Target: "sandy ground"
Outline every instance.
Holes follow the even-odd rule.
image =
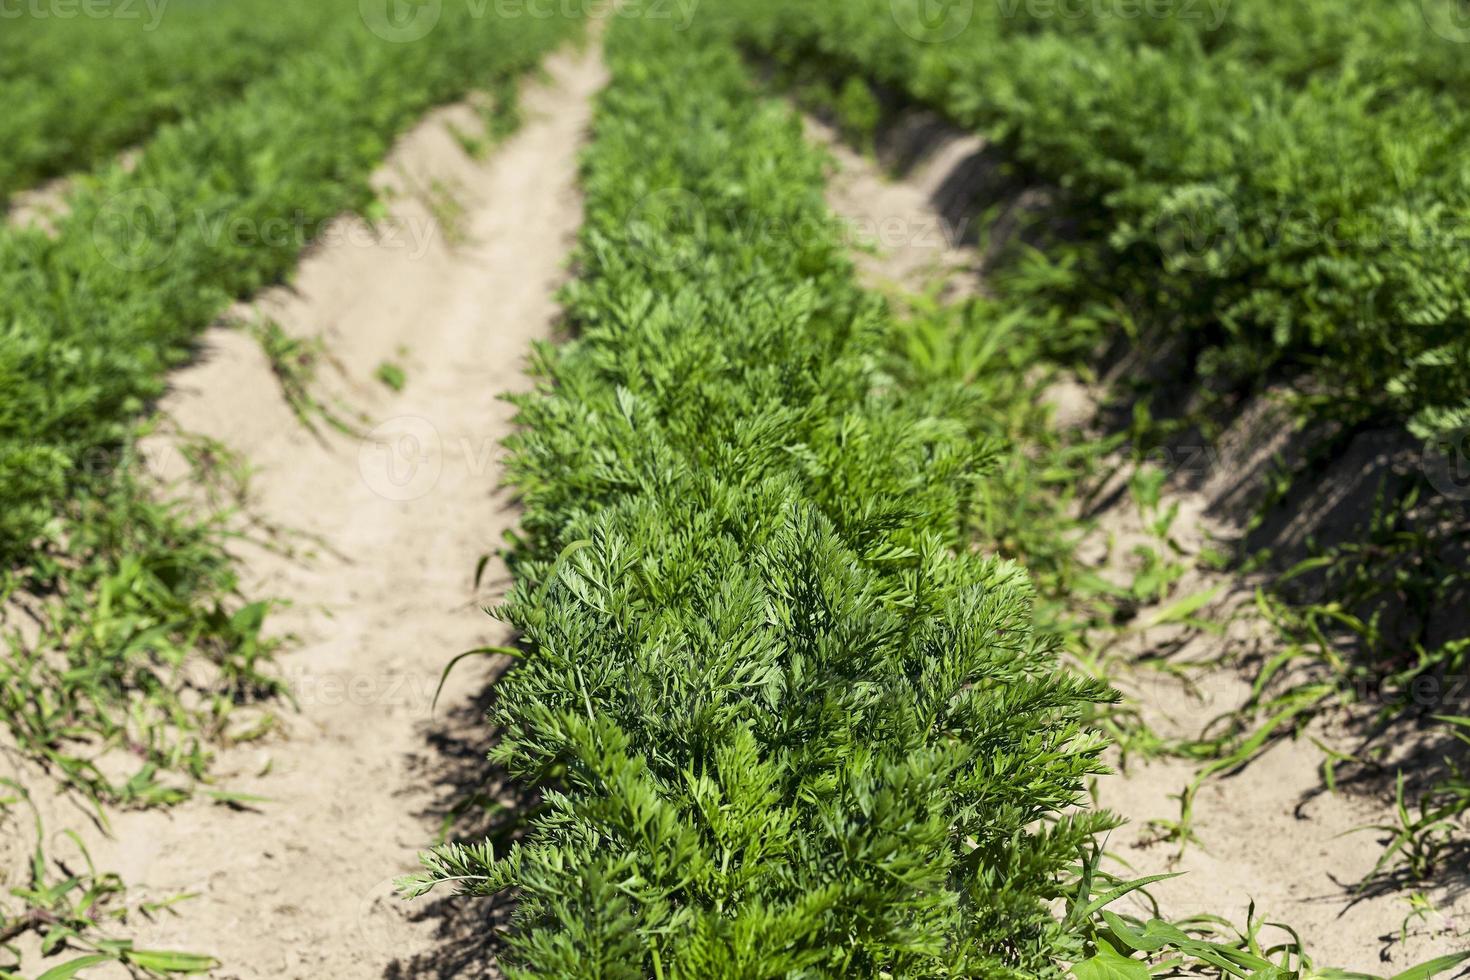
[[[339,365],[333,397],[365,413],[366,438],[308,434],[287,405],[257,342],[245,331],[220,327],[205,335],[200,360],[176,375],[162,409],[186,430],[218,439],[253,465],[251,516],[262,524],[291,529],[289,551],[242,542],[238,548],[245,594],[291,600],[273,619],[272,631],[293,638],[281,664],[302,709],[287,715],[288,739],[222,752],[217,771],[224,788],[270,800],[240,810],[199,800],[172,810],[113,814],[114,837],[90,842],[97,865],[120,873],[134,901],[195,892],[174,916],[133,920],[126,929],[141,947],[208,952],[222,960],[221,978],[375,978],[433,945],[435,923],[409,914],[392,893],[392,878],[409,871],[460,793],[459,774],[473,770],[481,738],[474,700],[498,666],[481,658],[462,663],[431,713],[433,691],[446,662],[458,652],[508,639],[481,609],[505,582],[493,564],[477,594],[472,581],[477,559],[496,550],[517,517],[498,485],[500,450],[513,411],[497,396],[528,387],[522,371],[531,342],[552,335],[559,309],[554,299],[581,216],[576,160],[604,74],[595,51],[551,57],[546,80],[527,87],[525,127],[482,163],[466,156],[449,127],[473,132],[478,119],[466,105],[437,111],[402,140],[377,178],[394,203],[375,233],[357,220],[342,220],[311,250],[290,289],[276,290],[236,315],[274,318],[292,336],[322,336]],[[385,359],[405,366],[408,384],[397,395],[371,378]],[[149,455],[167,478],[182,476],[182,464],[164,443]],[[474,745],[470,760],[443,760],[436,744]]]
[[[63,176],[49,180],[37,187],[17,192],[10,197],[7,211],[5,203],[0,203],[6,222],[15,227],[34,225],[50,233],[54,232],[56,222],[69,212],[66,197],[77,184],[76,176]],[[126,172],[131,172],[136,166],[141,154],[139,147],[121,151],[116,158],[117,164]]]
[[[1178,795],[1194,775],[1192,765],[1182,760],[1130,765],[1128,772],[1099,781],[1097,800],[1129,821],[1109,838],[1109,852],[1139,875],[1181,870],[1186,874],[1151,889],[1168,918],[1215,912],[1243,925],[1253,899],[1260,917],[1290,924],[1300,932],[1317,963],[1389,976],[1425,959],[1466,948],[1470,919],[1470,897],[1447,886],[1427,891],[1442,913],[1411,926],[1407,942],[1398,939],[1408,908],[1406,892],[1363,898],[1350,890],[1373,866],[1382,850],[1377,836],[1353,828],[1392,820],[1390,800],[1320,793],[1322,753],[1306,738],[1279,743],[1241,774],[1211,781],[1202,788],[1195,803],[1194,830],[1202,842],[1176,857],[1177,846],[1157,842],[1148,821],[1178,819]],[[860,272],[871,286],[934,290],[937,276],[951,278],[939,294],[956,299],[984,291],[976,272],[984,267],[984,255],[960,240],[966,221],[955,214],[945,189],[972,182],[963,171],[979,162],[979,141],[936,131],[930,152],[920,154],[898,179],[890,178],[871,159],[852,152],[823,122],[807,119],[808,133],[835,156],[839,169],[829,186],[829,205],[858,231],[855,241],[877,245],[876,254],[858,255]],[[1167,649],[1176,661],[1208,661],[1271,643],[1270,629],[1251,611],[1256,583],[1194,567],[1179,584],[1173,598],[1219,589],[1205,616],[1228,624],[1222,634],[1183,635],[1179,627],[1133,628],[1121,638],[1117,653],[1127,656]],[[1205,722],[1242,700],[1250,686],[1233,668],[1207,672],[1195,693],[1153,672],[1124,673],[1120,686],[1139,701],[1150,723],[1166,735],[1195,736]],[[1098,493],[1097,530],[1083,544],[1084,559],[1127,582],[1121,556],[1150,538],[1127,490],[1129,474],[1122,470]],[[1163,507],[1181,507],[1171,535],[1188,557],[1231,532],[1209,516],[1209,478],[1198,491],[1176,484],[1166,488]],[[1057,404],[1058,424],[1085,426],[1103,389],[1075,383],[1044,393]],[[1269,443],[1270,413],[1254,413]],[[1145,607],[1134,622],[1146,623],[1159,609]],[[869,229],[889,229],[872,242],[861,233]],[[1310,733],[1331,741],[1331,734],[1317,725]],[[1229,470],[1229,459],[1216,459],[1213,466]],[[1247,448],[1264,440],[1237,438]]]
[[[52,232],[54,220],[65,213],[64,198],[74,183],[70,178],[57,178],[33,189],[14,194],[4,215],[6,221],[16,227],[35,225]]]
[[[842,165],[829,184],[829,205],[844,222],[846,237],[861,275],[872,288],[914,291],[937,289],[944,300],[957,301],[982,291],[981,256],[963,243],[971,228],[968,218],[937,208],[933,202],[944,194],[950,176],[984,145],[978,137],[948,135],[937,140],[927,155],[906,172],[902,181],[886,180],[871,162],[842,143],[835,128],[808,115],[804,122],[808,137],[827,147]]]

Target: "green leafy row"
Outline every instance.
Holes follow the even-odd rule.
[[[495,762],[547,790],[525,840],[500,856],[481,846],[437,850],[412,892],[449,879],[482,893],[518,888],[518,925],[506,963],[512,977],[1050,976],[1084,952],[1079,937],[1047,904],[1072,892],[1070,871],[1111,816],[1073,811],[1102,744],[1078,720],[1110,691],[1057,670],[1051,639],[1033,630],[1033,590],[1018,565],[970,551],[963,531],[993,449],[970,438],[965,391],[909,393],[882,369],[894,323],[883,305],[856,287],[841,235],[822,202],[823,162],[788,109],[756,98],[731,45],[630,22],[614,26],[608,45],[614,80],[602,98],[585,167],[588,217],[567,305],[576,340],[538,353],[539,392],[522,400],[510,468],[525,505],[524,536],[512,557],[516,585],[500,613],[523,634],[526,658],[497,688]]]
[[[142,141],[158,128],[231,97],[318,40],[332,23],[357,15],[353,6],[331,2],[282,5],[261,0],[171,0],[149,4],[141,0],[89,3],[90,16],[77,4],[67,17],[59,5],[19,6],[6,17],[0,35],[0,130],[0,206],[12,194],[71,171],[85,170]]]
[[[1462,464],[1470,441],[1470,175],[1465,156],[1470,117],[1456,98],[1470,70],[1470,31],[1447,2],[1390,2],[1350,11],[1339,1],[1065,5],[1023,0],[934,6],[927,20],[916,3],[792,4],[739,0],[723,8],[732,31],[837,110],[852,130],[872,129],[875,82],[989,135],[1007,165],[1057,189],[1067,228],[1038,251],[1019,249],[991,271],[992,284],[1033,336],[1091,353],[1098,337],[1151,347],[1162,334],[1178,340],[1156,379],[1127,378],[1135,405],[1129,434],[1143,451],[1171,430],[1218,423],[1208,413],[1155,422],[1148,406],[1188,388],[1238,396],[1269,378],[1291,381],[1295,403],[1310,422],[1305,464],[1269,477],[1259,517],[1366,429],[1402,429],[1436,441],[1426,458]],[[1377,722],[1357,755],[1336,760],[1357,773],[1378,773],[1377,753],[1406,729],[1462,708],[1361,695],[1464,674],[1470,644],[1453,611],[1465,603],[1464,506],[1446,486],[1384,473],[1371,516],[1300,555],[1260,553],[1251,564],[1275,572],[1266,609],[1281,638],[1281,654],[1262,666],[1250,702],[1176,750],[1211,761],[1207,772],[1245,763],[1318,712],[1357,700],[1380,701]],[[1453,865],[1466,840],[1454,817],[1470,812],[1462,774],[1448,761],[1433,778],[1389,850],[1416,879]],[[1453,732],[1445,728],[1439,742],[1454,749]]]
[[[1426,437],[1470,424],[1470,181],[1470,116],[1461,100],[1470,35],[1447,0],[1394,0],[1364,9],[1333,0],[1283,5],[1264,0],[1143,4],[966,3],[933,5],[924,0],[860,0],[850,3],[737,0],[720,8],[748,43],[788,64],[817,60],[841,73],[860,73],[983,133],[1034,178],[1064,189],[1082,248],[1038,278],[1051,299],[1068,292],[1091,301],[1078,307],[1104,329],[1141,323],[1186,337],[1204,372],[1247,380],[1273,368],[1313,371],[1323,394],[1315,406],[1350,425],[1400,421]]]
[[[40,540],[56,541],[55,516],[108,458],[104,451],[121,444],[133,420],[162,389],[164,371],[187,358],[189,343],[231,300],[288,276],[298,256],[326,222],[345,210],[365,208],[372,196],[366,179],[395,136],[429,107],[473,87],[531,67],[567,30],[567,18],[483,17],[455,4],[429,36],[412,44],[383,41],[357,19],[340,19],[316,47],[246,90],[240,100],[161,130],[144,148],[134,168],[111,167],[84,181],[68,198],[69,212],[54,236],[28,229],[0,233],[0,487],[0,560],[11,566]]]
[[[498,962],[509,977],[613,978],[1047,976],[1132,980],[1194,972],[1271,980],[1359,976],[1315,967],[1289,929],[1272,943],[1254,916],[1241,931],[1210,915],[1179,923],[1139,921],[1106,910],[1117,898],[1157,878],[1120,884],[1098,873],[1093,840],[1112,818],[1075,806],[1101,746],[1081,724],[1111,692],[1057,670],[1053,639],[1037,634],[1033,591],[1019,565],[974,551],[974,536],[1028,554],[1026,493],[1051,493],[1036,466],[1011,465],[1038,425],[1023,378],[1038,356],[1020,318],[978,303],[958,325],[940,314],[903,322],[854,285],[841,234],[822,204],[823,164],[788,109],[759,99],[727,40],[620,22],[608,42],[614,82],[602,98],[584,172],[588,208],[575,281],[564,295],[575,339],[536,352],[537,393],[517,399],[522,432],[510,441],[512,479],[524,502],[523,534],[510,555],[515,587],[499,613],[521,633],[520,662],[496,687],[494,762],[540,792],[489,841],[436,848],[403,887],[413,897],[443,883],[516,901],[516,925]],[[1443,957],[1400,975],[1420,980],[1452,968],[1470,955]]]

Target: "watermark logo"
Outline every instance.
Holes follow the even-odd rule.
[[[144,21],[142,29],[145,33],[156,31],[163,20],[169,0],[0,0],[0,20],[35,19],[73,20],[79,18],[93,20]]]
[[[642,264],[656,271],[671,272],[682,270],[697,262],[703,252],[709,229],[708,216],[701,200],[691,192],[680,188],[667,188],[646,195],[633,206],[626,219],[628,237],[633,253]]]
[[[391,43],[411,43],[422,39],[429,35],[439,23],[443,10],[443,0],[359,0],[359,12],[364,23],[375,36]]]
[[[467,0],[471,17],[483,17],[488,8],[499,19],[518,17],[580,19],[603,20],[616,13],[620,18],[672,22],[676,31],[686,31],[692,24],[701,0]]]
[[[1470,43],[1470,0],[1420,0],[1420,7],[1426,22],[1432,31],[1441,38],[1460,44]]]
[[[357,904],[357,922],[359,938],[367,951],[382,956],[400,957],[424,947],[423,933],[416,931],[410,918],[410,908],[401,896],[396,876],[378,882],[362,894]]]
[[[1155,240],[1162,254],[1165,268],[1171,271],[1222,273],[1233,253],[1240,226],[1238,214],[1230,197],[1217,188],[1199,185],[1177,189],[1164,203],[1155,225]]]
[[[150,188],[135,188],[112,196],[101,207],[94,218],[92,228],[93,243],[104,261],[125,272],[141,272],[156,268],[166,262],[170,255],[179,229],[178,215],[169,199],[160,191]]]
[[[954,39],[966,30],[972,21],[975,13],[975,0],[890,0],[891,14],[898,27],[912,39],[925,43],[940,43]]]
[[[438,431],[428,420],[413,416],[404,416],[389,420],[375,427],[364,439],[359,448],[359,471],[363,480],[372,491],[385,499],[398,502],[406,502],[422,498],[435,488],[443,472],[444,460],[442,440]]]
[[[1425,442],[1422,458],[1422,469],[1429,483],[1447,499],[1459,501],[1470,501],[1470,427],[1462,427],[1435,434]]]
[[[403,709],[425,718],[431,715],[438,687],[436,675],[415,672],[355,673],[319,673],[299,670],[287,673],[285,679],[295,702],[304,707],[336,707],[347,705],[393,711]]]
[[[1182,476],[1192,478],[1207,477],[1220,468],[1220,453],[1214,446],[1200,446],[1179,445],[1155,447],[1143,454],[1142,463],[1156,467],[1161,472],[1171,477]]]

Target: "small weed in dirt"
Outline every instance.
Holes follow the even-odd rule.
[[[450,123],[448,130],[467,155],[478,160],[486,159],[492,151],[518,131],[524,123],[525,116],[521,101],[521,80],[518,76],[498,79],[490,89],[479,94],[475,104],[481,124],[481,133],[472,133]]]
[[[471,239],[466,225],[468,212],[458,193],[450,185],[439,179],[433,179],[427,187],[417,189],[416,196],[430,212],[450,248],[460,248]]]
[[[56,524],[57,546],[39,548],[24,576],[11,576],[8,597],[29,623],[8,626],[0,646],[0,715],[21,750],[93,801],[135,806],[170,805],[190,796],[192,784],[207,779],[211,743],[229,742],[261,725],[257,708],[239,710],[282,693],[279,683],[266,674],[276,645],[261,634],[270,602],[241,602],[225,546],[232,536],[221,513],[200,519],[184,501],[159,498],[160,489],[142,475],[136,445],[123,452],[115,471],[95,492],[80,496]]]
[[[403,390],[407,382],[407,376],[403,367],[396,362],[384,361],[375,370],[374,377],[381,383],[396,393]]]
[[[149,917],[195,896],[179,895],[160,901],[134,902],[128,899],[126,886],[116,874],[99,872],[79,835],[66,829],[51,839],[72,844],[76,853],[71,862],[45,851],[46,829],[26,789],[13,779],[0,779],[0,827],[19,840],[22,830],[6,826],[7,822],[20,822],[9,808],[22,803],[32,811],[34,845],[31,849],[25,881],[10,884],[6,899],[0,897],[0,956],[11,962],[0,962],[0,977],[19,979],[24,964],[19,939],[34,934],[41,958],[70,957],[42,974],[42,980],[63,980],[91,967],[111,962],[123,964],[137,976],[204,973],[220,966],[212,956],[195,953],[136,949],[130,940],[109,935],[134,913]]]
[[[350,411],[322,400],[314,392],[321,363],[330,359],[325,342],[320,336],[302,338],[290,336],[276,321],[265,319],[251,325],[250,330],[260,344],[281,387],[283,395],[300,422],[314,434],[318,433],[314,420],[319,419],[340,433],[351,436],[360,435],[360,430],[350,419]]]

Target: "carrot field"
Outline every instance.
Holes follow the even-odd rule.
[[[0,978],[438,978],[957,978],[1425,980],[1470,975],[1470,114],[1470,15],[1460,0],[1085,0],[315,0],[0,0],[0,827]]]

